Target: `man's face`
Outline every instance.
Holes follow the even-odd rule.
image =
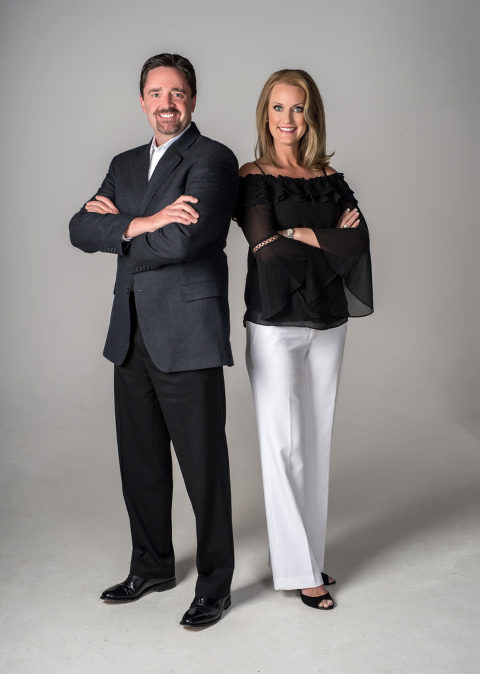
[[[143,94],[140,99],[142,108],[146,114],[149,123],[153,128],[157,145],[161,145],[180,133],[190,124],[192,113],[195,109],[196,97],[192,97],[186,76],[182,71],[172,67],[160,66],[149,71],[144,87]]]

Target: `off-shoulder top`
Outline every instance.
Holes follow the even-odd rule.
[[[340,172],[308,179],[264,174],[250,174],[240,179],[240,188],[234,218],[242,228],[249,243],[248,268],[245,291],[246,312],[243,320],[266,325],[304,326],[319,329],[328,329],[345,323],[349,318],[367,315],[373,311],[371,266],[368,229],[364,217],[359,210],[360,225],[356,228],[338,228],[339,219],[345,208],[358,208],[357,199]],[[317,248],[282,236],[275,238],[276,231],[291,227],[311,227],[321,246]]]

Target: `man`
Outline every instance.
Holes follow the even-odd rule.
[[[196,518],[198,577],[194,600],[180,623],[193,628],[216,622],[230,605],[230,585],[234,567],[229,468],[225,431],[225,397],[222,365],[232,365],[227,290],[226,238],[237,191],[237,160],[228,148],[201,135],[191,118],[196,102],[195,70],[187,59],[175,54],[161,54],[148,59],[141,70],[140,103],[155,134],[151,143],[115,156],[97,194],[70,220],[71,243],[86,252],[104,252],[118,255],[114,302],[104,355],[114,363],[115,411],[122,486],[131,526],[132,550],[130,573],[125,581],[105,590],[100,598],[109,601],[131,601],[150,591],[163,591],[175,586],[174,556],[171,526],[172,474],[170,443],[172,441]]]

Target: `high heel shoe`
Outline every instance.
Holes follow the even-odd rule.
[[[331,581],[329,581],[329,577],[327,573],[321,572],[323,583],[323,585],[327,586],[328,585],[332,585],[336,584],[336,580],[334,579]]]
[[[335,604],[329,592],[319,596],[307,596],[303,594],[302,590],[299,590],[302,602],[306,605],[312,608],[322,610],[329,610],[334,608]],[[323,606],[319,605],[325,600],[333,601],[331,605]]]

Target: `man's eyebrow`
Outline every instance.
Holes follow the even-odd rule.
[[[175,91],[180,92],[186,94],[186,90],[182,88],[178,87],[172,87],[171,91]],[[156,93],[162,91],[162,88],[160,87],[156,88],[153,88],[148,90],[148,93]]]

